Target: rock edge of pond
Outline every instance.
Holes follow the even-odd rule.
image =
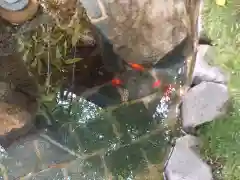
[[[167,163],[165,170],[166,180],[212,180],[213,178],[212,170],[210,166],[201,159],[199,147],[201,143],[199,138],[191,134],[200,126],[206,123],[213,121],[217,118],[226,114],[230,98],[227,85],[230,76],[219,67],[211,66],[210,63],[213,62],[214,54],[213,56],[214,47],[207,45],[200,45],[198,51],[195,68],[193,75],[192,86],[183,97],[180,108],[180,114],[183,132],[185,133],[185,136],[178,138]]]

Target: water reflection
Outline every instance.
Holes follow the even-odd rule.
[[[119,88],[111,86],[108,84],[95,93],[93,93],[95,98],[90,97],[86,98],[68,91],[58,93],[55,105],[45,104],[49,112],[48,120],[52,121],[48,125],[46,134],[65,147],[78,154],[78,158],[74,160],[71,159],[71,163],[64,168],[67,172],[61,170],[61,168],[43,170],[36,174],[35,179],[63,179],[67,176],[72,180],[80,178],[84,180],[103,179],[140,179],[143,177],[152,179],[162,177],[165,158],[168,153],[172,143],[173,138],[177,136],[177,122],[174,118],[174,125],[168,125],[168,117],[172,106],[176,105],[179,98],[178,91],[180,87],[184,82],[185,78],[184,57],[168,71],[158,68],[154,68],[155,75],[162,78],[163,88],[166,83],[168,89],[161,88],[153,89],[151,85],[154,81],[154,77],[148,71],[146,74],[133,71],[129,71],[121,76],[126,84],[125,88],[129,93],[129,98],[127,101],[117,100],[116,93],[109,92],[118,92]],[[55,163],[59,162],[55,158],[53,161],[49,156],[48,164],[50,160]],[[40,121],[46,121],[45,116],[40,116]],[[137,94],[141,89],[143,93]],[[104,105],[100,103],[105,99]],[[47,167],[43,165],[39,169]],[[48,153],[43,149],[43,153]],[[105,100],[110,99],[110,101]]]
[[[156,90],[145,96],[136,100],[136,96],[128,101],[123,103],[105,104],[103,109],[96,101],[90,101],[73,93],[66,91],[62,94],[58,93],[55,106],[46,104],[49,114],[48,118],[51,122],[48,126],[46,134],[65,147],[78,154],[78,158],[71,161],[69,165],[63,168],[65,171],[60,168],[49,169],[40,171],[33,179],[63,179],[76,179],[91,180],[95,179],[99,180],[108,179],[141,179],[141,177],[148,179],[161,178],[164,167],[164,162],[171,146],[173,138],[178,135],[176,130],[177,126],[176,118],[174,126],[169,126],[167,122],[169,113],[169,109],[177,103],[178,97],[177,91],[180,85],[180,76],[185,74],[178,75],[179,69],[174,69],[175,75],[171,75],[167,81],[172,83],[173,87],[164,92],[160,89]],[[103,98],[108,98],[115,99],[115,96],[103,91],[95,93]],[[140,83],[145,85],[152,84],[152,78],[142,79],[140,75]],[[125,81],[129,83],[127,88],[131,91],[131,81]],[[40,121],[46,121],[45,116],[40,116]],[[52,162],[56,163],[58,162],[55,158]],[[42,152],[47,154],[43,147]],[[163,72],[159,70],[159,75]],[[43,165],[40,169],[46,167]],[[179,78],[171,78],[175,76]],[[49,157],[48,164],[51,158]],[[136,86],[139,82],[134,84]],[[109,87],[114,89],[116,87]],[[21,163],[25,166],[24,162]]]
[[[175,89],[171,89],[172,96],[159,96],[148,103],[148,109],[142,101],[106,108],[102,108],[83,98],[70,93],[68,94],[68,98],[62,99],[58,95],[58,102],[57,106],[52,113],[53,119],[55,119],[54,129],[49,134],[62,144],[81,154],[83,158],[78,160],[68,168],[68,174],[71,180],[79,176],[83,179],[107,179],[106,176],[116,179],[134,179],[140,172],[144,171],[149,172],[149,166],[156,165],[160,175],[163,168],[163,160],[171,145],[172,131],[168,127],[163,119],[167,118],[169,107],[172,103],[172,97],[176,96]]]
[[[97,115],[99,115],[99,112],[102,108],[98,106],[93,103],[88,101],[85,99],[81,97],[77,97],[76,94],[70,92],[69,94],[66,90],[64,93],[64,96],[68,95],[67,96],[67,100],[64,100],[60,99],[60,94],[59,92],[57,96],[58,100],[58,106],[60,106],[66,109],[69,109],[71,105],[70,116],[78,115],[77,116],[79,124],[80,123],[86,123],[90,120],[96,118]],[[57,110],[56,108],[55,110]]]

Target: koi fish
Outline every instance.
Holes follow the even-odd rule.
[[[160,86],[161,85],[161,81],[159,80],[158,80],[154,82],[152,86],[152,88],[156,88]]]
[[[114,78],[113,80],[112,78],[111,84],[114,86],[118,86],[123,85],[123,82],[118,78]]]
[[[131,67],[132,68],[135,70],[140,71],[144,71],[145,68],[141,65],[140,64],[132,63],[128,63]]]

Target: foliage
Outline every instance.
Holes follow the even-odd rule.
[[[60,87],[63,80],[69,72],[70,69],[74,73],[75,63],[83,59],[80,57],[76,57],[76,53],[70,54],[69,53],[71,49],[75,50],[76,46],[84,43],[84,38],[88,36],[89,32],[89,23],[84,9],[78,2],[70,1],[63,2],[58,0],[53,1],[43,0],[40,3],[45,15],[46,13],[51,20],[47,23],[43,23],[39,24],[30,31],[20,34],[18,38],[19,47],[19,51],[23,53],[23,57],[31,73],[38,79],[41,91],[43,101],[50,101],[54,99]],[[74,3],[69,5],[69,2],[76,2]]]

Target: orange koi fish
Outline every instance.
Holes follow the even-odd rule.
[[[128,63],[131,67],[132,68],[138,71],[144,71],[145,68],[141,65],[140,64],[132,63]]]
[[[113,80],[112,78],[111,84],[114,86],[119,86],[123,84],[123,83],[120,79],[116,78],[114,78]]]
[[[154,82],[152,86],[152,88],[156,88],[160,86],[161,85],[161,81],[159,80],[158,80]]]

